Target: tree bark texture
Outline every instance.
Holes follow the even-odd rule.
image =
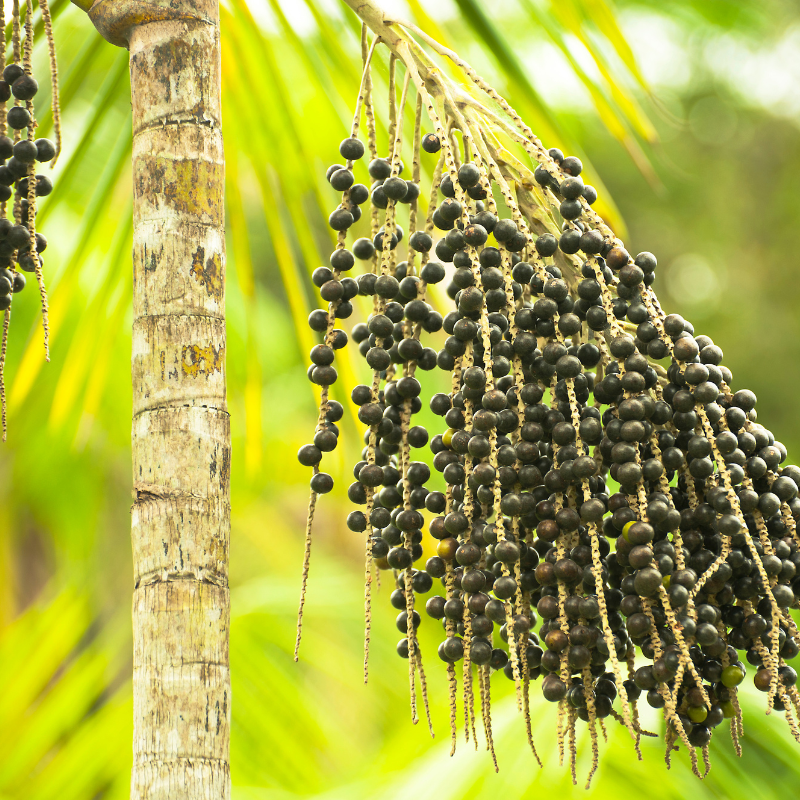
[[[230,434],[225,385],[225,334],[224,163],[220,111],[220,45],[218,0],[97,0],[88,11],[92,21],[107,41],[129,48],[133,118],[133,410],[132,441],[135,502],[131,511],[134,572],[133,617],[133,673],[134,723],[131,797],[143,800],[224,800],[230,796],[229,747],[230,717],[228,548],[230,524]]]

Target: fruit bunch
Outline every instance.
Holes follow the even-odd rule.
[[[20,3],[15,0],[12,9],[12,60],[4,66],[0,83],[0,311],[4,312],[2,347],[0,351],[0,404],[2,408],[3,441],[6,437],[6,417],[4,369],[13,295],[23,290],[26,285],[25,273],[35,273],[42,305],[45,352],[49,361],[47,299],[42,270],[42,254],[47,246],[47,239],[36,230],[37,198],[49,195],[54,187],[50,178],[36,172],[37,164],[50,163],[53,167],[60,150],[60,125],[57,90],[57,73],[50,15],[46,0],[39,2],[49,46],[53,95],[52,107],[56,142],[46,138],[36,138],[37,123],[34,112],[34,100],[40,87],[32,73],[32,58],[34,39],[33,2],[27,1],[23,36]],[[0,8],[0,27],[5,28],[4,12]]]
[[[752,665],[752,680],[799,740],[797,674],[787,662],[799,654],[798,629],[788,610],[798,607],[800,555],[800,469],[786,465],[787,451],[757,420],[755,394],[734,386],[721,349],[678,314],[664,314],[652,287],[658,260],[649,251],[632,256],[593,208],[598,193],[583,181],[581,160],[544,147],[507,103],[455,54],[443,50],[502,115],[454,88],[439,72],[420,73],[429,62],[409,34],[390,50],[388,153],[377,152],[370,66],[379,38],[368,49],[363,35],[364,74],[353,126],[326,178],[342,199],[328,220],[339,239],[329,263],[312,276],[328,309],[312,312],[308,323],[323,339],[310,353],[309,380],[321,387],[322,399],[315,435],[297,456],[314,470],[307,542],[316,499],[334,486],[318,464],[338,443],[343,406],[328,397],[337,376],[334,360],[349,336],[335,324],[353,315],[356,296],[372,309],[350,332],[373,377],[351,391],[365,441],[347,496],[357,507],[347,518],[348,528],[365,539],[368,627],[372,566],[392,573],[400,656],[408,660],[414,720],[418,677],[427,710],[426,686],[417,631],[424,615],[442,627],[438,655],[448,673],[454,747],[459,672],[466,738],[475,737],[475,681],[487,745],[492,754],[490,691],[492,675],[513,681],[533,752],[529,696],[532,682],[558,710],[558,745],[575,778],[576,728],[589,726],[593,755],[589,781],[597,766],[599,732],[610,719],[628,728],[639,753],[641,703],[663,710],[667,757],[683,744],[699,777],[698,753],[708,770],[708,742],[726,720],[737,752],[743,729],[737,690]],[[432,395],[429,408],[443,420],[433,436],[413,419],[423,407],[420,371],[445,370],[450,391]],[[417,90],[409,177],[402,161],[404,112],[411,89]],[[371,187],[355,182],[354,164],[368,154]],[[371,236],[346,240],[368,206]],[[441,481],[430,490],[431,466],[411,451],[428,447]],[[429,295],[437,284],[451,302],[442,315]],[[429,158],[430,194],[422,195],[421,162]],[[358,137],[362,109],[367,119],[367,147]],[[401,64],[406,70],[398,104],[395,74]],[[363,275],[349,277],[357,260],[367,264]],[[424,109],[434,130],[422,136]]]

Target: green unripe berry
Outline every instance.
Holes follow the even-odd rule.
[[[720,704],[725,718],[729,719],[734,717],[736,712],[735,708],[731,700],[726,700]]]
[[[739,666],[734,664],[727,667],[722,671],[722,682],[725,687],[732,688],[739,685],[744,680],[745,674],[744,670]]]
[[[708,714],[707,708],[704,706],[693,706],[689,708],[687,713],[691,721],[696,724],[704,722]]]

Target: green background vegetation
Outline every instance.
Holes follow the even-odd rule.
[[[535,766],[504,676],[493,678],[499,777],[486,754],[460,742],[456,758],[449,759],[445,674],[434,654],[438,632],[429,620],[421,628],[437,739],[410,723],[406,666],[393,652],[398,635],[386,585],[374,605],[370,684],[362,685],[362,539],[346,530],[346,489],[358,447],[356,426],[345,420],[346,445],[326,460],[338,488],[320,504],[300,664],[292,661],[308,473],[293,457],[313,429],[316,402],[304,371],[311,335],[303,321],[317,300],[307,276],[326,259],[331,240],[324,221],[335,198],[323,175],[348,127],[360,71],[357,25],[333,0],[231,0],[223,5],[223,92],[228,184],[228,365],[233,434],[232,631],[233,720],[231,753],[235,799],[513,797],[548,791],[560,797],[606,797],[787,798],[800,779],[799,754],[782,720],[763,716],[763,696],[745,689],[745,756],[737,760],[722,728],[712,744],[712,771],[702,784],[692,777],[682,753],[666,773],[660,740],[646,741],[641,764],[622,729],[611,727],[592,790],[573,789],[557,763],[554,708],[534,701],[534,735],[546,768]],[[660,258],[656,288],[666,311],[679,311],[723,348],[737,388],[748,386],[759,395],[759,417],[793,453],[800,453],[797,189],[800,159],[800,10],[788,0],[677,0],[671,3],[546,0],[410,0],[391,5],[469,59],[518,109],[546,144],[580,156],[630,251],[651,250]],[[65,112],[65,150],[39,224],[51,242],[44,262],[51,300],[52,363],[43,365],[34,291],[15,300],[7,372],[11,427],[0,465],[0,799],[127,798],[131,752],[129,467],[131,238],[130,115],[127,56],[101,40],[78,9],[60,0],[54,6]],[[35,54],[43,104],[47,99],[44,47]],[[339,384],[364,375],[354,359]],[[437,376],[430,376],[425,392],[437,392]],[[51,119],[43,112],[41,133],[47,135]],[[584,742],[581,775],[588,769]]]

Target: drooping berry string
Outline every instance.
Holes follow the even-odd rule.
[[[402,572],[403,591],[405,595],[406,625],[412,722],[417,724],[416,689],[417,642],[411,567],[413,560],[413,532],[421,528],[418,511],[412,510],[409,496],[411,489],[408,480],[409,455],[408,430],[415,379],[404,368],[404,376],[394,385],[402,400],[400,415],[399,471],[403,485],[402,500],[403,509],[398,516],[396,522],[402,533],[403,546],[408,555],[403,558],[407,563]],[[403,118],[410,82],[409,73],[405,74],[399,106],[395,104],[394,85],[396,59],[393,56],[390,71],[390,176],[382,186],[387,198],[387,206],[384,223],[382,258],[382,274],[397,273],[392,267],[395,250],[392,246],[392,240],[396,238],[396,202],[407,195],[408,188],[405,181],[399,177],[401,148],[403,137]],[[401,391],[404,386],[409,386],[409,391]]]
[[[44,138],[35,139],[36,122],[33,102],[39,86],[32,74],[32,60],[34,41],[33,0],[26,0],[25,30],[23,42],[19,0],[14,0],[12,7],[12,63],[6,64],[4,50],[0,86],[0,217],[0,310],[4,311],[2,350],[5,355],[9,333],[12,296],[25,288],[26,282],[23,272],[35,272],[40,296],[45,357],[49,362],[49,327],[47,294],[44,281],[42,254],[48,245],[45,237],[36,231],[37,197],[49,196],[53,187],[49,177],[36,174],[36,162],[53,162],[60,148],[60,119],[56,60],[49,9],[41,4],[50,57],[52,94],[51,103],[53,112],[56,143]],[[0,360],[0,403],[3,425],[3,440],[7,435],[7,420],[4,373],[5,357]],[[13,197],[13,224],[7,217],[9,200]],[[13,106],[6,112],[6,103],[13,96]],[[14,131],[13,139],[6,135],[9,127]],[[0,23],[4,28],[5,19],[0,13]]]
[[[402,338],[397,344],[398,354],[403,360],[403,376],[397,384],[398,393],[402,395],[400,469],[403,486],[403,512],[406,519],[411,518],[414,526],[412,530],[404,530],[404,542],[413,562],[415,539],[418,530],[421,539],[422,517],[413,506],[411,495],[415,483],[408,479],[412,464],[410,454],[411,446],[418,448],[427,444],[427,433],[420,426],[410,427],[414,402],[418,401],[420,385],[415,375],[418,362],[425,354],[420,341],[421,323],[412,309],[424,310],[427,317],[427,307],[420,298],[420,291],[424,295],[425,283],[416,277],[415,256],[417,209],[419,193],[422,98],[417,94],[412,151],[412,180],[406,183],[403,201],[409,205],[409,238],[405,274],[399,284],[400,292],[407,298],[402,325]],[[410,681],[413,686],[415,670],[419,676],[421,692],[429,728],[433,736],[433,731],[427,694],[427,688],[420,648],[414,623],[414,581],[417,580],[417,592],[420,588],[419,582],[424,576],[417,578],[410,564],[405,570],[404,581],[409,636]],[[393,150],[393,174],[400,166],[401,129],[399,125]],[[401,121],[411,77],[406,73],[399,109]],[[394,277],[400,274],[399,264]]]
[[[19,0],[12,0],[12,35],[13,63],[18,64],[21,60],[21,30],[20,7]]]
[[[7,438],[7,413],[4,371],[6,359],[8,338],[11,316],[11,310],[10,305],[4,310],[2,340],[0,344],[0,413],[2,420],[2,439],[4,443]]]
[[[48,0],[38,0],[42,16],[47,40],[50,69],[51,87],[51,110],[53,121],[53,128],[55,143],[55,153],[50,163],[51,170],[55,165],[61,151],[61,114],[59,96],[59,79],[54,36],[52,26],[52,20]]]
[[[33,98],[38,90],[38,85],[32,76],[32,62],[34,41],[33,0],[27,0],[25,28],[26,33],[23,64],[25,74],[13,85],[19,87],[15,93],[15,97],[25,100],[25,105],[29,118],[27,128],[28,156],[30,160],[27,166],[27,179],[25,183],[20,181],[19,187],[28,205],[22,206],[23,222],[28,225],[29,237],[28,254],[34,265],[34,270],[39,288],[41,303],[45,360],[49,362],[49,334],[48,301],[36,233],[36,200],[39,182],[36,173],[36,160],[38,153],[34,140],[34,136],[37,125],[34,115]],[[22,80],[24,88],[20,87]]]
[[[368,682],[372,602],[372,572],[373,562],[372,541],[374,528],[372,520],[374,504],[374,487],[368,486],[365,491],[366,499],[365,513],[355,512],[348,517],[348,525],[353,531],[365,530],[365,553],[364,592],[365,614],[364,652],[364,683]],[[379,36],[374,38],[372,44],[368,47],[367,27],[362,25],[362,80],[351,132],[350,139],[356,142],[360,124],[361,109],[363,104],[367,125],[370,151],[377,153],[375,125],[373,110],[371,68],[372,59],[376,47],[380,41]],[[377,433],[377,421],[370,423],[365,449],[362,455],[368,467],[374,468],[376,459]],[[380,373],[374,373],[371,387],[362,400],[371,404],[377,402],[380,383]],[[377,209],[373,209],[371,217],[371,226],[375,236],[378,226]],[[363,195],[367,188],[359,184],[355,191],[356,195]],[[356,196],[355,201],[363,202],[367,197]],[[369,240],[365,240],[370,249],[374,254],[374,248]],[[375,260],[373,256],[373,276],[376,268]],[[363,412],[359,411],[359,418],[362,419]],[[351,155],[355,155],[357,150],[353,150]],[[373,311],[377,307],[373,303]],[[350,147],[357,147],[351,143]]]

